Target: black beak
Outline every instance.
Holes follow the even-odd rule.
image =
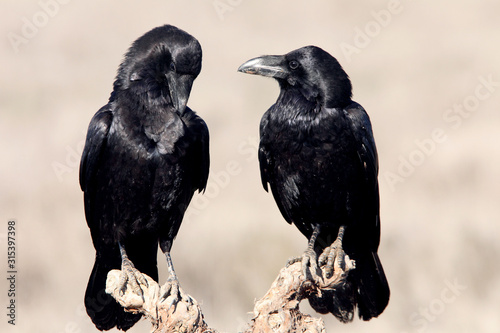
[[[237,71],[249,74],[253,74],[270,77],[284,79],[289,75],[286,65],[286,61],[284,56],[279,56],[269,55],[252,59],[246,62],[239,67]]]
[[[192,77],[188,75],[184,75],[178,76],[172,73],[173,74],[166,74],[166,76],[168,83],[170,95],[173,104],[175,108],[181,115],[184,113],[190,93],[192,87],[193,81]]]

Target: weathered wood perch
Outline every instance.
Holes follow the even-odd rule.
[[[326,332],[323,320],[300,312],[299,307],[300,301],[312,295],[318,296],[325,290],[335,290],[343,285],[349,270],[354,269],[354,262],[346,256],[343,267],[336,265],[333,276],[327,280],[323,269],[318,268],[313,279],[306,279],[303,274],[301,262],[297,262],[282,269],[269,290],[254,306],[254,317],[245,333],[270,332]],[[179,287],[179,291],[176,296],[170,294],[166,299],[161,299],[165,289],[169,287],[168,283],[162,287],[148,276],[144,275],[149,285],[140,285],[143,295],[137,295],[128,284],[124,292],[120,290],[119,282],[120,278],[120,270],[113,270],[108,273],[106,288],[106,292],[112,295],[127,311],[143,313],[151,321],[153,333],[174,332],[194,333],[217,332],[216,330],[209,328],[204,319],[201,309],[196,300],[192,298]]]

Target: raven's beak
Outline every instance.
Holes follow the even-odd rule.
[[[168,74],[166,75],[168,83],[170,96],[173,104],[177,112],[178,112],[182,115],[184,113],[190,93],[192,87],[193,81],[192,77],[188,75],[177,76],[173,74]]]
[[[249,74],[253,74],[270,77],[285,79],[289,75],[286,65],[286,61],[284,56],[279,56],[269,55],[252,59],[246,62],[239,67],[237,71]]]

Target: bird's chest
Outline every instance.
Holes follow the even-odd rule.
[[[273,161],[273,164],[282,171],[291,171],[299,169],[303,169],[318,176],[327,173],[333,172],[332,168],[336,165],[348,162],[352,157],[352,153],[354,149],[354,143],[350,132],[346,125],[345,121],[339,116],[334,115],[327,118],[316,118],[305,120],[298,119],[275,121],[269,123],[268,129],[262,138],[261,143],[268,152],[269,156]]]
[[[300,122],[293,121],[269,122],[262,131],[261,150],[260,158],[267,158],[263,164],[264,171],[273,191],[276,195],[297,219],[313,217],[320,219],[335,214],[344,214],[349,200],[349,189],[357,185],[357,180],[360,176],[359,169],[359,159],[356,148],[356,141],[353,136],[349,125],[342,116],[337,117],[333,114],[318,121],[306,123],[304,119]]]
[[[153,208],[163,210],[168,209],[177,198],[181,196],[182,187],[185,176],[184,169],[186,163],[184,154],[182,153],[184,142],[183,136],[185,129],[182,121],[173,117],[147,117],[134,122],[116,122],[111,125],[106,151],[102,154],[102,166],[99,172],[100,181],[109,193],[110,200],[118,201],[126,204],[134,203],[133,210],[139,212],[143,209]]]

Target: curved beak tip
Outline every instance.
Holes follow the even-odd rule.
[[[240,66],[239,65],[238,72],[249,74],[259,74],[259,70],[263,64],[263,59],[261,58],[254,58],[247,61]]]
[[[238,72],[249,74],[265,76],[279,78],[283,78],[287,74],[282,66],[283,57],[279,56],[261,56],[263,57],[254,58],[244,63],[238,68]]]
[[[169,91],[173,106],[179,113],[183,114],[186,108],[190,93],[193,81],[188,78],[183,79],[173,78],[169,77],[168,80]]]
[[[249,68],[245,68],[243,65],[239,67],[237,71],[240,72],[248,74],[257,74],[257,71],[255,69]]]

